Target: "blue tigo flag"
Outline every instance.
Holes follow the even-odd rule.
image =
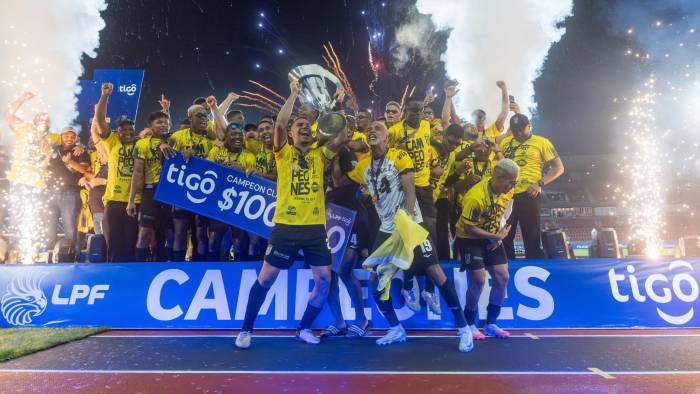
[[[186,164],[180,154],[174,158],[165,161],[155,196],[156,200],[223,222],[265,238],[269,238],[274,223],[272,221],[276,204],[276,183],[269,180],[226,167],[209,161],[193,157]],[[355,217],[354,211],[329,203],[326,210],[327,218],[326,226],[330,250],[335,264],[342,258],[351,232]]]
[[[110,98],[107,113],[107,117],[112,128],[116,128],[114,121],[120,116],[125,115],[129,117],[133,120],[136,120],[138,107],[144,74],[144,70],[126,69],[99,69],[94,71],[93,76],[93,80],[97,82],[98,89],[102,82],[109,82],[113,84],[113,92]]]

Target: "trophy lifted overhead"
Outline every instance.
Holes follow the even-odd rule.
[[[318,121],[318,132],[327,137],[332,137],[345,130],[347,124],[345,116],[341,113],[332,111],[336,104],[334,97],[336,92],[343,88],[341,81],[332,73],[319,65],[315,64],[297,66],[289,72],[289,79],[298,81],[300,86],[300,95],[320,113]],[[333,86],[333,93],[329,92],[330,86]]]

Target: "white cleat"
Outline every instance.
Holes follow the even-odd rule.
[[[235,342],[235,346],[241,349],[248,349],[251,345],[252,337],[252,333],[248,331],[241,331],[237,336]]]
[[[511,334],[509,332],[502,329],[495,324],[487,324],[484,329],[486,336],[490,337],[494,337],[502,339],[508,338]]]
[[[431,293],[425,290],[421,291],[421,296],[432,313],[437,315],[441,315],[441,309],[439,299],[435,293]]]
[[[410,309],[415,312],[419,311],[421,308],[419,300],[416,296],[416,292],[412,289],[408,290],[402,289],[401,293],[403,296],[405,301],[405,305]]]
[[[304,329],[297,331],[296,338],[296,339],[307,344],[316,345],[320,343],[322,341],[318,337],[314,335],[313,331],[310,329]]]
[[[458,335],[460,340],[458,348],[460,352],[469,352],[473,350],[474,344],[472,335],[472,331],[467,327],[463,327],[458,330]]]
[[[390,328],[384,336],[376,340],[376,343],[381,346],[390,344],[394,343],[405,342],[406,340],[406,332],[402,325],[398,325]]]

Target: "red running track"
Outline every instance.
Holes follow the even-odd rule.
[[[278,392],[299,393],[363,393],[367,392],[396,393],[452,392],[515,393],[639,392],[672,393],[700,392],[700,365],[688,365],[684,373],[669,371],[632,371],[611,375],[603,371],[594,371],[551,374],[545,371],[534,370],[529,373],[483,373],[425,374],[384,372],[380,373],[303,373],[228,371],[194,372],[180,371],[169,373],[147,370],[137,372],[81,371],[79,365],[73,370],[33,370],[11,371],[2,367],[7,363],[0,363],[0,393],[46,392],[77,393],[115,392],[176,393],[205,392],[266,393]],[[700,337],[700,330],[684,329],[680,330],[544,330],[512,331],[516,335],[524,335],[536,339],[562,335],[566,336],[597,337],[615,336],[644,337],[654,336],[671,337]],[[130,336],[137,340],[141,337],[176,336],[233,336],[238,332],[221,330],[153,331],[119,331],[105,332],[99,336]],[[452,331],[422,332],[409,332],[409,335],[454,336]],[[255,335],[264,336],[293,335],[291,331],[258,331]]]

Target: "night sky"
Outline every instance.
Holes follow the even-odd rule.
[[[375,98],[375,109],[390,99],[400,99],[405,83],[417,84],[416,92],[424,92],[429,85],[442,86],[444,72],[441,63],[421,64],[408,74],[399,76],[383,71],[375,91],[382,97],[372,97],[368,86],[372,78],[367,56],[368,28],[384,30],[386,48],[389,44],[393,29],[411,0],[386,1],[386,7],[381,7],[380,1],[337,0],[273,1],[204,1],[119,0],[110,2],[103,16],[107,27],[102,31],[97,59],[84,59],[85,77],[90,79],[95,68],[145,68],[145,78],[136,127],[142,127],[148,113],[159,108],[156,101],[162,92],[173,101],[173,123],[179,122],[194,97],[213,94],[221,101],[229,91],[252,90],[248,78],[260,81],[286,96],[288,92],[287,72],[295,65],[313,63],[322,64],[323,44],[328,41],[333,44],[362,106],[372,106],[371,98]],[[565,20],[566,34],[550,51],[541,76],[535,83],[538,111],[534,120],[535,132],[548,136],[563,155],[614,153],[618,126],[612,117],[620,109],[612,102],[613,98],[630,90],[639,78],[638,64],[622,56],[629,43],[613,33],[605,10],[615,1],[575,1],[573,16]],[[259,114],[244,108],[249,120],[255,120]],[[387,69],[391,60],[388,53],[381,60]],[[433,108],[439,113],[442,104],[440,98]]]

